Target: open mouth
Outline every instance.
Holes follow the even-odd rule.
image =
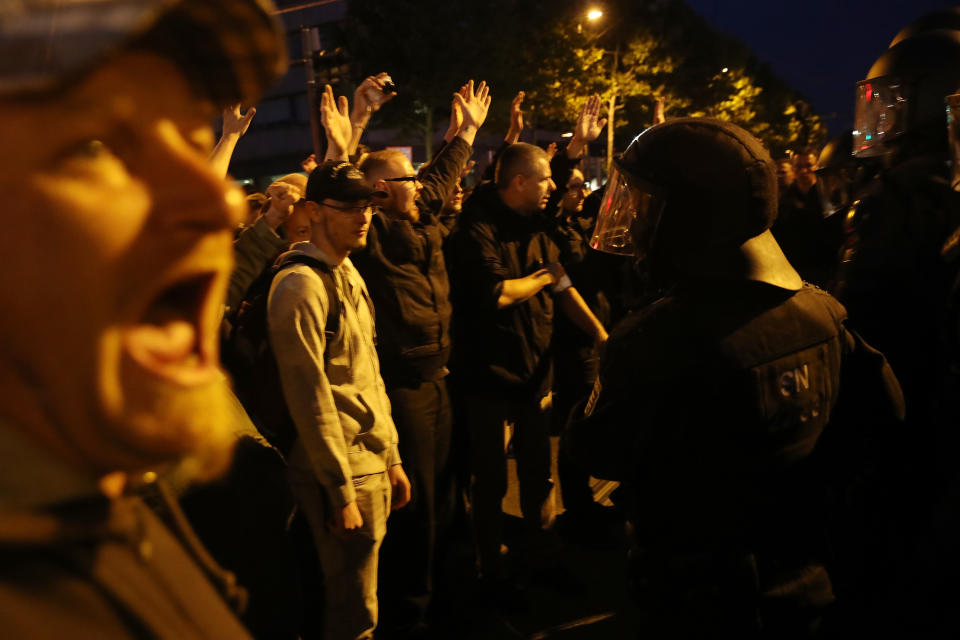
[[[127,351],[134,361],[147,370],[161,377],[186,386],[191,386],[207,382],[218,373],[213,358],[214,354],[207,344],[209,338],[204,330],[204,317],[215,276],[215,272],[207,272],[182,279],[162,290],[149,304],[139,322],[128,327],[124,333],[124,342]]]

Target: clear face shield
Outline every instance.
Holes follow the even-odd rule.
[[[848,208],[853,199],[856,171],[856,167],[836,167],[816,170],[817,180],[816,184],[822,207],[824,217],[828,217]]]
[[[651,184],[628,175],[615,165],[604,192],[590,245],[594,249],[610,253],[633,256],[642,259],[647,257],[662,213],[665,200],[662,191]]]
[[[960,94],[953,94],[946,97],[946,110],[948,134],[948,141],[950,149],[951,159],[951,188],[956,191],[960,191]]]
[[[885,144],[903,133],[907,120],[908,101],[903,94],[901,80],[890,76],[883,76],[858,82],[853,137],[853,155],[859,158],[871,157],[884,154],[887,150]]]

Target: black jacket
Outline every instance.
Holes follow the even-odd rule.
[[[848,378],[855,335],[844,328],[845,309],[827,293],[808,285],[796,293],[754,282],[712,283],[686,287],[620,322],[611,333],[597,382],[583,417],[570,425],[566,447],[594,475],[624,480],[633,490],[632,514],[637,540],[648,552],[646,565],[636,567],[664,599],[663,607],[719,607],[749,611],[769,605],[781,615],[802,617],[832,601],[831,582],[825,571],[821,483],[827,480],[828,467],[813,455],[843,391],[858,413],[879,405],[890,406],[889,416],[902,418],[902,399],[895,378],[878,352],[871,380]],[[849,392],[869,385],[869,391],[850,400]],[[841,462],[851,468],[856,463],[852,455]],[[708,616],[699,624],[720,625]]]
[[[449,297],[450,287],[442,248],[444,232],[436,217],[453,188],[472,152],[472,147],[460,138],[456,138],[437,155],[420,176],[423,187],[417,202],[421,216],[417,223],[389,218],[379,211],[373,217],[365,250],[351,254],[351,260],[363,277],[375,305],[381,373],[387,385],[415,384],[420,381],[437,379],[445,375],[451,347],[450,329],[451,307]]]
[[[562,262],[560,249],[550,236],[551,222],[539,214],[524,216],[510,209],[502,200],[493,184],[487,183],[477,188],[465,204],[459,225],[448,242],[454,307],[458,373],[482,383],[523,393],[547,391],[550,381],[550,347],[553,333],[554,301],[548,286],[526,301],[501,309],[496,307],[504,281],[524,277],[552,262]]]
[[[169,529],[141,499],[93,497],[60,504],[45,511],[0,511],[0,635],[11,640],[52,638],[103,639],[211,640],[221,638],[250,638],[222,598],[222,592],[244,599],[231,574],[214,567],[205,550],[201,548],[180,513],[181,531]]]

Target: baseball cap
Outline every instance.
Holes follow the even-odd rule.
[[[354,165],[348,162],[338,161],[325,161],[314,170],[310,175],[307,182],[305,199],[314,202],[318,202],[325,198],[348,202],[368,199],[375,195],[381,197],[388,196],[385,191],[375,189],[367,184],[361,171]]]
[[[79,79],[117,52],[132,48],[155,52],[173,61],[183,71],[199,94],[210,98],[220,106],[242,102],[252,103],[286,70],[287,57],[283,33],[272,13],[274,9],[269,0],[1,0],[0,5],[0,98],[55,90]]]
[[[268,190],[272,187],[280,183],[284,183],[296,188],[298,192],[302,195],[305,193],[308,179],[307,176],[301,173],[290,173],[275,180],[269,185]]]

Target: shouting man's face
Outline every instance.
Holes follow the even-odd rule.
[[[0,417],[18,424],[75,465],[95,473],[138,470],[191,455],[215,465],[223,461],[231,438],[226,387],[218,367],[217,338],[222,303],[232,263],[231,236],[245,209],[244,195],[211,172],[206,161],[214,139],[209,124],[214,108],[195,96],[178,68],[154,54],[130,52],[116,57],[64,93],[29,101],[0,101],[0,189],[5,199],[4,232],[0,234],[0,252],[7,266],[0,275],[0,298],[5,302],[0,324]]]

